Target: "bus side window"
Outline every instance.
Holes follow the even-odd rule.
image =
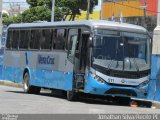
[[[77,47],[78,41],[78,29],[71,29],[69,30],[68,43],[68,58],[73,62]]]
[[[30,36],[29,38],[29,32],[31,31],[27,30],[22,30],[20,31],[20,35],[19,48],[22,49],[28,49],[28,44],[29,40]]]
[[[9,29],[8,32],[7,37],[6,48],[10,49],[11,48],[12,36],[12,32],[13,34],[12,30]]]
[[[55,49],[60,50],[64,50],[65,46],[65,29],[57,29],[57,35],[55,43]]]
[[[52,39],[51,40],[52,34],[52,29],[45,29],[42,31],[42,35],[40,43],[41,41],[41,49],[51,49]]]
[[[23,48],[22,45],[24,40],[25,30],[20,30],[20,37],[19,44],[19,48]]]
[[[12,39],[13,37],[12,43],[12,47],[13,49],[17,49],[18,48],[19,36],[19,30],[13,30],[13,35]]]
[[[78,36],[76,35],[74,35],[70,37],[70,40],[68,53],[68,57],[73,63],[73,61],[75,54],[77,44],[77,40]]]
[[[31,30],[31,34],[30,47],[32,49],[40,49],[40,40],[42,36],[42,30],[40,29],[34,29],[36,30]]]

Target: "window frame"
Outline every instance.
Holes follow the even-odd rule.
[[[7,28],[10,29],[12,32],[12,37],[10,38],[13,38],[13,30],[15,29],[17,30],[18,28],[19,32],[19,36],[18,47],[20,46],[20,34],[21,30],[28,30],[29,32],[29,36],[31,37],[29,37],[27,49],[25,48],[26,49],[22,48],[16,49],[14,50],[22,50],[26,51],[24,50],[35,51],[63,51],[67,53],[68,52],[69,36],[69,31],[70,29],[74,29],[78,30],[81,29],[81,32],[83,28],[89,28],[88,26],[76,25],[77,26],[65,25],[61,25],[63,26],[57,25],[59,26],[45,26],[41,27],[37,26],[32,26],[16,27],[11,27]],[[43,30],[46,29],[51,29],[53,33],[53,30],[55,30],[57,34],[57,29],[58,30],[60,29],[64,29],[64,49],[55,49],[53,45],[56,40],[52,37],[55,37],[56,36],[57,38],[57,35],[56,33],[55,36],[51,36],[52,38],[51,39],[51,45],[50,49],[41,49],[41,44],[39,40],[39,45],[38,49],[31,48],[30,43],[31,45],[31,39],[32,31],[35,30]],[[12,39],[10,42],[10,45],[11,43],[10,48],[7,48],[7,46],[6,44],[5,49],[13,49],[12,48]],[[7,31],[7,35],[8,37],[8,29]],[[80,35],[79,35],[80,37],[82,36]],[[82,32],[81,33],[82,35]],[[78,38],[79,40],[79,37]],[[6,43],[7,45],[7,42]]]

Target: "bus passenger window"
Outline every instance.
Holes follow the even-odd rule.
[[[12,44],[12,48],[17,49],[18,48],[19,36],[19,30],[13,30],[13,35],[12,39],[13,37]]]
[[[32,30],[31,33],[30,48],[33,49],[40,49],[40,40],[42,36],[42,30],[36,29],[38,30]]]
[[[6,46],[8,49],[11,48],[12,36],[12,30],[8,30],[7,40],[6,45]]]
[[[74,35],[70,37],[69,49],[68,54],[68,58],[72,60],[72,62],[75,55],[76,48],[77,44],[77,40],[78,36],[76,35]]]
[[[44,29],[42,34],[41,43],[41,49],[51,49],[52,39],[51,40],[52,36],[52,29]]]
[[[28,49],[28,44],[30,36],[29,32],[30,34],[30,31],[28,30],[22,30],[20,31],[20,35],[19,48],[22,49]]]
[[[58,29],[57,32],[57,37],[55,43],[55,49],[60,50],[64,50],[65,44],[65,29]]]
[[[68,40],[66,44],[67,48],[68,46],[68,51],[70,49],[69,46],[70,48],[70,43],[71,37],[75,36],[76,35],[78,40],[79,38],[80,40],[80,31],[79,33],[78,29],[69,29],[68,32]],[[76,46],[77,51],[78,50],[78,46]],[[79,40],[77,42],[79,45]]]

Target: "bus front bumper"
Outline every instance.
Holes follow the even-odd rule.
[[[132,87],[120,86],[112,85],[105,83],[101,83],[95,80],[93,77],[89,76],[87,78],[86,76],[84,91],[86,93],[98,95],[109,96],[107,95],[115,96],[130,97],[141,98],[145,98],[147,97],[147,93],[148,85],[147,83],[145,86],[138,86]]]

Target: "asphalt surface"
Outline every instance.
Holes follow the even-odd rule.
[[[80,98],[78,101],[74,102],[67,101],[65,97],[64,96],[56,95],[51,95],[50,91],[40,91],[42,92],[38,95],[30,94],[25,94],[21,88],[17,88],[5,86],[0,85],[0,113],[2,114],[6,113],[13,114],[59,114],[100,114],[115,113],[119,113],[123,114],[128,113],[160,113],[160,109],[156,109],[137,107],[121,106],[120,104],[118,105],[113,103],[100,100],[92,99]]]

